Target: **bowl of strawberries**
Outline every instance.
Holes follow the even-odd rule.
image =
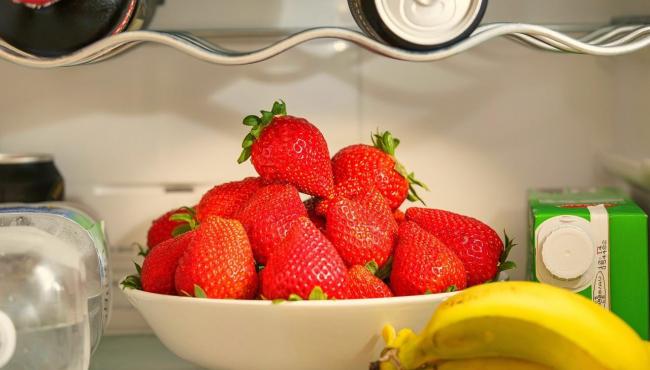
[[[285,103],[280,101],[259,116],[247,116],[242,122],[251,128],[243,143],[239,163],[250,160],[259,176],[217,185],[204,194],[196,206],[173,209],[153,222],[149,230],[144,262],[135,275],[124,278],[121,288],[166,347],[182,358],[210,369],[365,369],[383,347],[379,336],[385,323],[400,327],[422,327],[440,302],[468,286],[490,282],[514,264],[506,259],[513,242],[506,236],[503,242],[492,228],[477,219],[443,210],[415,207],[399,211],[405,200],[421,200],[414,187],[427,188],[394,157],[399,141],[388,132],[373,134],[372,145],[359,144],[348,146],[331,157],[326,142],[318,128],[305,119],[287,115]]]

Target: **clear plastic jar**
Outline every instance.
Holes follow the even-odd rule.
[[[51,234],[33,226],[0,227],[0,370],[46,369],[51,370],[75,370],[88,368],[91,346],[88,319],[88,302],[86,288],[86,273],[83,257],[77,247]]]

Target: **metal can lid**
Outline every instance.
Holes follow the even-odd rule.
[[[479,15],[483,3],[488,0],[404,0],[400,1],[386,0],[374,0],[380,17],[392,32],[402,39],[417,45],[432,45],[441,44],[457,37],[470,27]]]
[[[40,163],[53,162],[53,157],[51,154],[39,153],[16,153],[12,154],[4,153],[0,153],[0,165],[26,164]]]

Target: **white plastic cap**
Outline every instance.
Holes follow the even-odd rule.
[[[16,335],[15,328],[10,318],[4,313],[0,310],[0,368],[2,368],[9,362],[12,357],[15,350],[16,340]]]
[[[562,227],[554,231],[543,241],[541,253],[543,263],[550,273],[554,276],[561,279],[569,280],[578,278],[586,273],[592,265],[594,258],[594,248],[592,240],[584,230],[574,227]]]

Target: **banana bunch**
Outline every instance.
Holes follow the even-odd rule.
[[[386,326],[382,334],[387,344],[379,361],[370,367],[385,370],[413,370],[417,369],[460,370],[650,370],[650,346],[618,317],[587,299],[571,292],[544,284],[529,282],[500,282],[475,286],[454,295],[440,305],[425,328],[419,335],[407,328],[396,333],[394,327]]]

